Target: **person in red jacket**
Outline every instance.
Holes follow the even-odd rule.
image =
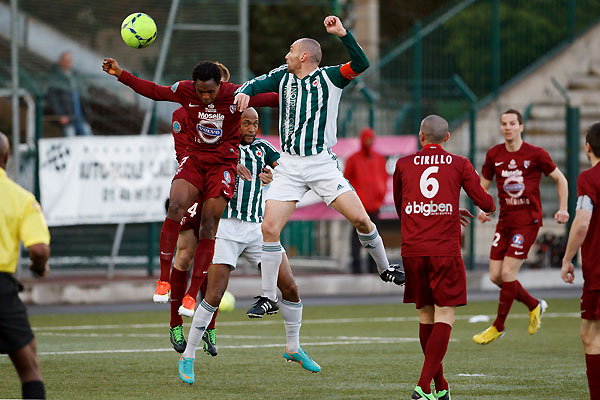
[[[355,190],[370,218],[377,225],[379,221],[379,211],[383,203],[386,194],[388,175],[386,168],[386,161],[384,157],[373,150],[373,145],[375,138],[375,132],[370,128],[365,126],[360,133],[361,149],[349,157],[346,164],[344,175]],[[358,274],[361,273],[361,264],[360,251],[362,246],[357,235],[354,231],[351,236],[352,273]],[[377,272],[377,268],[374,260],[369,256],[368,267],[368,272]]]

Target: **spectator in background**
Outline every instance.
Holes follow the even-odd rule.
[[[73,56],[68,50],[60,54],[58,64],[54,65],[49,76],[49,86],[46,98],[47,102],[52,114],[56,116],[57,120],[61,127],[65,137],[69,137],[77,135],[87,136],[93,134],[90,125],[87,120],[88,114],[86,107],[82,99],[84,91],[79,75],[73,69]]]
[[[34,196],[7,177],[5,170],[10,151],[7,137],[0,132],[0,194],[0,251],[0,354],[8,354],[16,370],[22,385],[22,397],[28,399],[45,399],[45,392],[36,351],[36,341],[29,323],[25,306],[19,298],[18,292],[24,288],[13,276],[16,270],[19,256],[19,244],[21,240],[28,249],[31,262],[29,268],[39,276],[45,276],[49,271],[48,261],[50,234],[40,207]],[[9,378],[3,377],[3,384]]]
[[[365,126],[360,133],[361,149],[348,158],[345,168],[344,175],[355,190],[370,218],[377,226],[379,223],[379,211],[383,203],[386,194],[388,175],[386,168],[386,161],[384,157],[373,150],[373,146],[375,138],[375,132],[370,128]],[[352,273],[357,274],[362,273],[360,251],[362,246],[354,229],[351,236]],[[370,257],[368,257],[368,271],[373,273],[377,272],[376,262]]]

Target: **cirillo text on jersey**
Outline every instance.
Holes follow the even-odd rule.
[[[441,155],[437,154],[435,155],[424,155],[426,156],[416,155],[413,160],[415,165],[427,165],[448,164],[452,164],[452,156],[448,154],[449,155]]]

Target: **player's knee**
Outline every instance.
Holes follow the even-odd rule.
[[[173,219],[177,220],[181,220],[181,219],[185,213],[185,207],[178,199],[174,199],[169,203],[168,212],[168,216]]]
[[[279,232],[277,227],[275,224],[267,223],[263,222],[261,228],[262,233],[264,239],[265,237],[265,241],[273,241],[268,238],[271,238],[278,237],[280,232]]]
[[[350,221],[353,225],[359,232],[363,232],[366,233],[371,231],[372,229],[372,222],[367,214],[362,215],[358,215],[350,220]]]
[[[193,260],[194,254],[195,253],[187,251],[185,252],[181,252],[181,254],[178,253],[176,256],[175,263],[175,268],[181,271],[187,271],[189,270]]]
[[[495,284],[496,286],[501,287],[503,281],[500,275],[490,275],[490,278],[491,282]]]

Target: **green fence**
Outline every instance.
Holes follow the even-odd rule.
[[[461,78],[480,100],[484,102],[495,97],[501,88],[544,61],[600,19],[600,2],[592,0],[464,0],[455,3],[424,21],[415,23],[414,28],[398,39],[396,45],[382,51],[383,56],[378,64],[370,68],[362,77],[364,84],[378,97],[377,108],[380,117],[389,109],[388,118],[376,118],[375,127],[378,131],[401,133],[413,133],[418,131],[418,124],[423,116],[432,113],[440,114],[450,121],[465,117],[471,106],[452,78],[456,74]]]

